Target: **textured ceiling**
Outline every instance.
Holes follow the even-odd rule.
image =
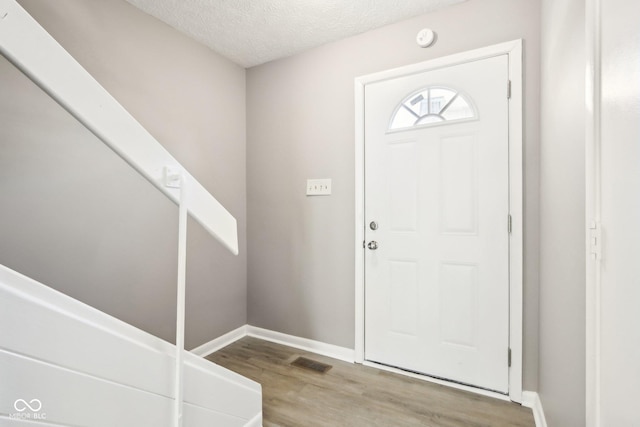
[[[311,48],[457,3],[466,0],[126,0],[134,5],[211,48],[218,53],[247,68],[276,59],[292,55]]]

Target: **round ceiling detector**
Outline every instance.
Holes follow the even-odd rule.
[[[434,31],[426,28],[419,31],[416,37],[416,41],[419,46],[423,48],[429,47],[435,43],[436,39],[436,35]]]

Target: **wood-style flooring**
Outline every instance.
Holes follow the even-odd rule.
[[[207,357],[211,361],[254,380],[262,384],[263,402],[263,427],[281,426],[285,427],[344,426],[348,427],[367,426],[401,427],[406,426],[450,427],[535,427],[535,422],[531,410],[514,403],[507,402],[356,364],[349,363],[250,337],[246,337]],[[300,356],[333,366],[325,374],[290,365]]]

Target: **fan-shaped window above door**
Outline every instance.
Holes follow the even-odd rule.
[[[468,98],[460,92],[446,87],[432,86],[424,89],[405,98],[395,110],[389,125],[389,130],[398,130],[411,128],[424,125],[435,125],[453,121],[473,119],[477,116],[475,108]]]

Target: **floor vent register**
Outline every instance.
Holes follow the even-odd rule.
[[[291,365],[305,369],[320,373],[325,373],[333,367],[330,365],[326,364],[316,361],[303,357],[299,357],[292,362],[291,361]]]

